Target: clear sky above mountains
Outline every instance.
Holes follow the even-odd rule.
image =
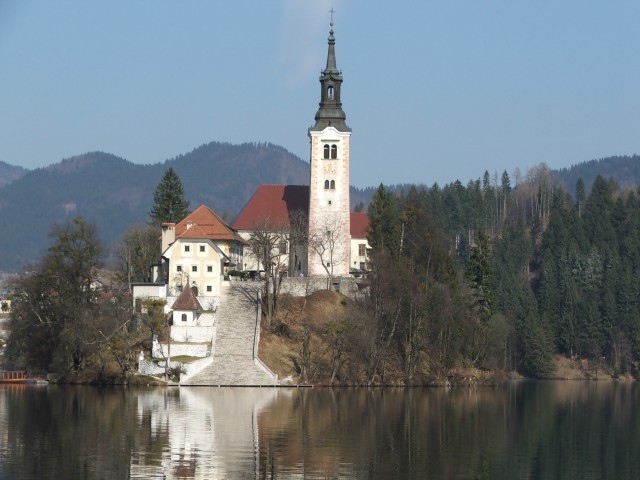
[[[554,169],[604,156],[640,153],[640,2],[525,1],[403,1],[386,4],[362,0],[304,1],[96,1],[0,0],[0,160],[29,168],[44,166],[77,154],[101,149],[137,163],[157,163],[213,140],[230,142],[265,141],[279,144],[308,161],[307,128],[312,125],[319,98],[319,73],[325,66],[330,9],[334,7],[337,62],[344,75],[342,97],[348,125],[352,128],[351,183],[361,187],[383,183],[468,181],[489,172],[527,168],[544,161]]]

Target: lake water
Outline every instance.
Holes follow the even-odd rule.
[[[354,388],[257,389],[243,388],[108,388],[52,386],[0,386],[0,479],[299,479],[366,478],[395,479],[640,479],[640,390],[636,384],[592,382],[510,382],[501,387],[376,389]]]

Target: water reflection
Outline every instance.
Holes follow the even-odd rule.
[[[521,382],[497,388],[462,389],[229,389],[219,388],[101,389],[85,387],[0,387],[0,480],[54,478],[121,479],[312,478],[552,479],[636,478],[640,467],[640,423],[637,412],[639,390],[635,384],[572,382]]]
[[[274,389],[257,389],[184,388],[158,390],[138,396],[136,432],[149,432],[149,440],[152,444],[158,439],[164,443],[156,454],[143,449],[133,452],[131,458],[131,478],[258,478],[258,465],[257,461],[259,449],[257,419],[265,408],[281,397],[290,395],[289,391]],[[140,439],[143,445],[146,440]]]

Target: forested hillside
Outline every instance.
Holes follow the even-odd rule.
[[[308,164],[282,148],[271,144],[248,144],[236,145],[212,142],[168,161],[151,165],[138,165],[107,153],[95,152],[71,158],[45,168],[33,170],[0,189],[0,214],[7,229],[0,252],[0,271],[9,272],[21,271],[24,265],[40,257],[48,243],[47,236],[52,224],[80,216],[97,225],[100,238],[109,247],[120,238],[124,230],[133,224],[145,224],[153,199],[153,192],[165,171],[171,166],[179,174],[185,189],[185,194],[194,209],[204,203],[230,219],[242,208],[260,183],[282,183],[301,184],[308,183]]]
[[[396,362],[409,378],[425,358],[435,371],[462,364],[484,368],[518,369],[530,375],[544,377],[552,373],[552,354],[557,353],[589,361],[592,368],[607,367],[617,374],[630,373],[637,376],[640,359],[640,208],[638,188],[623,188],[614,181],[597,177],[589,194],[578,179],[575,197],[553,183],[551,172],[543,164],[530,171],[514,188],[506,171],[497,186],[488,176],[464,186],[458,181],[440,188],[412,188],[398,196],[381,185],[369,207],[372,231],[370,238],[372,248],[370,313],[375,322],[376,349],[369,355]]]
[[[596,177],[601,176],[606,179],[613,178],[621,187],[630,188],[636,187],[640,185],[640,155],[633,155],[631,156],[615,156],[596,160],[592,160],[575,165],[569,168],[558,169],[555,173],[563,186],[571,193],[575,193],[575,186],[578,179],[582,178],[586,188],[589,191]]]

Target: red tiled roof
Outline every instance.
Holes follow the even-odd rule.
[[[182,292],[178,298],[174,303],[171,308],[174,310],[181,310],[194,311],[202,309],[201,305],[192,289],[193,288],[186,287]]]
[[[309,186],[303,185],[277,185],[261,184],[254,194],[232,223],[232,228],[236,230],[252,230],[257,226],[267,222],[274,227],[289,227],[292,213],[299,211],[308,212],[309,200]],[[355,238],[367,238],[369,223],[368,216],[364,213],[358,212],[350,212],[350,226],[351,236]]]
[[[367,238],[368,234],[369,220],[367,214],[362,212],[350,212],[350,233],[353,238]]]
[[[205,205],[201,205],[192,213],[176,224],[175,231],[175,238],[207,238],[213,240],[234,240],[244,243],[240,236],[221,219],[218,215]]]
[[[239,230],[253,230],[256,226],[267,222],[274,227],[290,227],[290,216],[297,211],[308,212],[309,198],[309,186],[303,185],[270,185],[264,184],[259,186],[254,194],[232,223],[232,228]]]

